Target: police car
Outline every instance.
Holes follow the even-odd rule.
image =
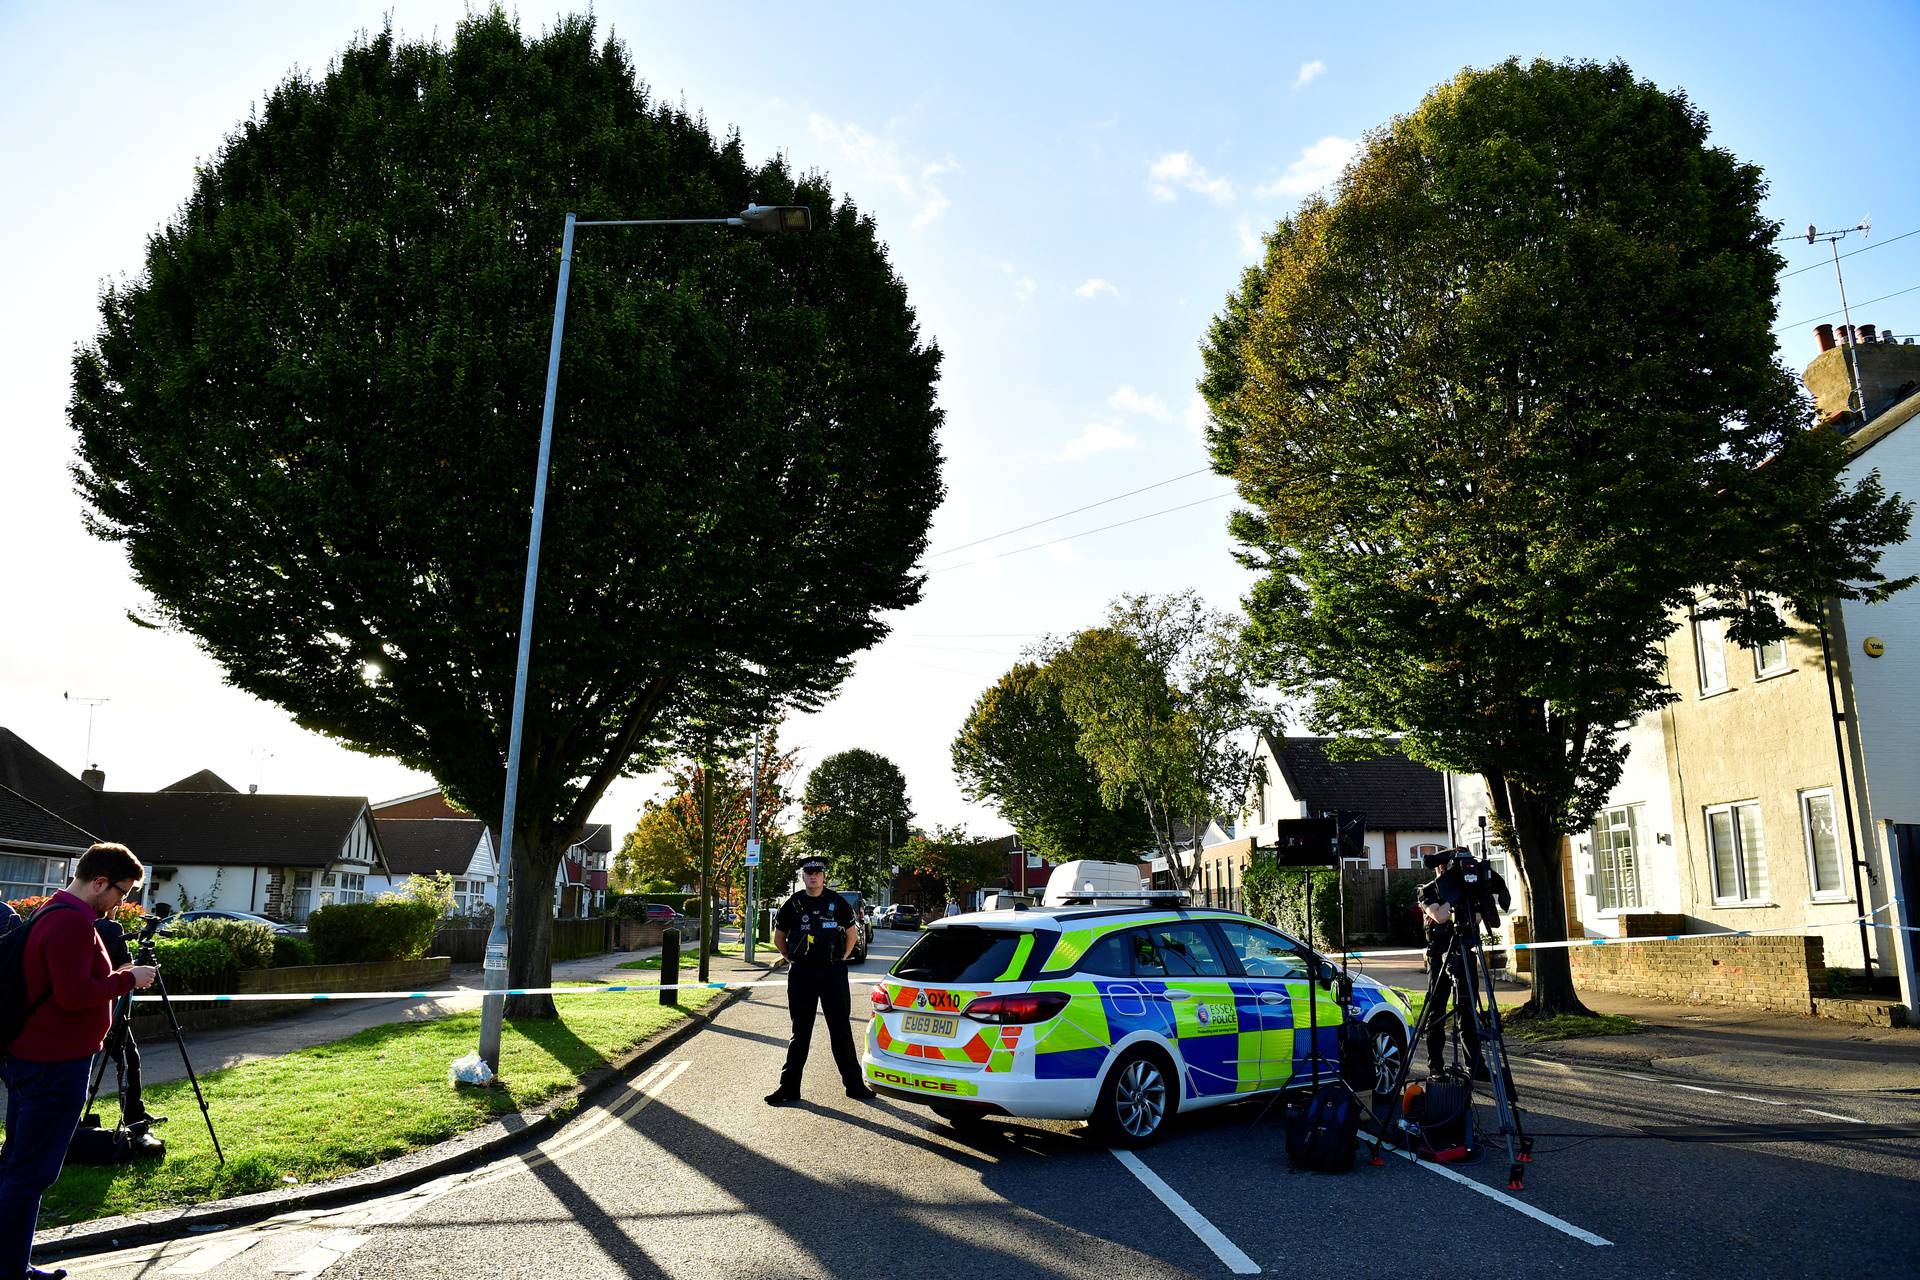
[[[1362,975],[1353,975],[1351,1001],[1340,1007],[1336,965],[1275,928],[1239,913],[1148,902],[1132,905],[1096,902],[1028,910],[979,912],[934,921],[875,988],[863,1064],[868,1083],[888,1097],[925,1104],[959,1125],[990,1114],[1090,1120],[1110,1142],[1128,1147],[1152,1142],[1175,1114],[1309,1085],[1336,1075],[1339,1028],[1349,1018],[1364,1024],[1373,1049],[1375,1090],[1388,1090],[1402,1066],[1414,1017],[1404,995]],[[1314,1069],[1310,1027],[1317,1020],[1323,1062]]]

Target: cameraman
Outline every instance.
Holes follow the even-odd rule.
[[[114,1065],[120,1086],[121,1119],[128,1131],[131,1153],[136,1156],[159,1156],[164,1154],[165,1144],[151,1133],[153,1119],[144,1106],[140,1056],[130,1022],[131,998],[123,996],[113,1003],[113,1023],[103,1046],[103,1054]],[[95,929],[115,971],[132,966],[133,958],[124,929],[118,921],[107,915],[95,921]],[[148,931],[158,926],[163,917],[157,916],[149,918]]]
[[[1457,847],[1428,856],[1425,863],[1436,875],[1418,893],[1426,939],[1426,966],[1430,979],[1427,1047],[1430,1073],[1443,1072],[1447,1017],[1450,1003],[1466,1046],[1472,1078],[1487,1079],[1473,1007],[1479,980],[1473,949],[1463,949],[1459,973],[1451,963],[1456,928],[1478,929],[1481,916],[1497,926],[1496,898],[1500,910],[1510,906],[1510,894],[1503,878],[1484,862],[1476,862]],[[1470,878],[1463,868],[1469,862],[1474,870]]]

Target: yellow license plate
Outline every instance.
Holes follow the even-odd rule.
[[[902,1014],[902,1030],[904,1034],[912,1034],[947,1037],[956,1035],[958,1018],[907,1012]]]

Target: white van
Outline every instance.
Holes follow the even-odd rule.
[[[1137,864],[1087,860],[1076,860],[1059,865],[1051,872],[1043,898],[1043,905],[1050,907],[1066,905],[1069,896],[1084,900],[1090,896],[1097,902],[1110,894],[1125,904],[1139,905],[1141,893],[1147,891]]]

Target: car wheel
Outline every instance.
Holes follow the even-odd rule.
[[[1369,1024],[1369,1038],[1372,1049],[1374,1073],[1374,1093],[1381,1096],[1389,1095],[1405,1069],[1408,1046],[1405,1030],[1395,1018],[1381,1016]]]
[[[1178,1104],[1178,1087],[1166,1056],[1142,1045],[1126,1052],[1109,1072],[1097,1102],[1093,1120],[1096,1129],[1113,1145],[1124,1147],[1146,1146],[1161,1137]]]

